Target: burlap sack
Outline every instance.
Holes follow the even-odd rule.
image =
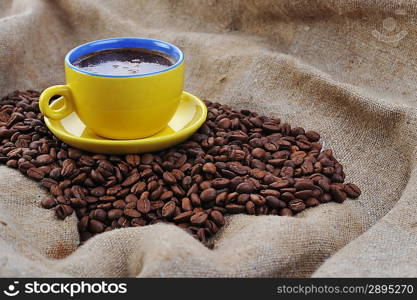
[[[81,276],[196,277],[361,276],[417,276],[417,253],[416,148],[417,143],[416,80],[417,65],[415,20],[417,1],[361,0],[328,0],[192,1],[161,1],[1,0],[0,5],[0,95],[16,89],[43,88],[64,82],[63,59],[66,52],[78,44],[95,39],[118,36],[140,36],[162,39],[179,45],[186,53],[186,89],[202,98],[229,104],[235,108],[247,108],[267,115],[280,117],[291,124],[320,131],[326,147],[334,148],[337,158],[345,165],[347,179],[361,186],[364,194],[357,200],[349,200],[342,204],[331,203],[307,210],[296,217],[234,215],[227,218],[227,224],[216,237],[214,250],[209,250],[176,226],[160,225],[117,230],[99,235],[77,249],[79,240],[74,215],[64,221],[55,220],[52,211],[41,209],[38,202],[45,193],[38,185],[11,169],[0,166],[0,276]]]

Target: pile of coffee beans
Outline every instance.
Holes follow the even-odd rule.
[[[39,92],[29,90],[25,92],[17,91],[3,98],[0,102],[0,162],[18,170],[34,180],[50,191],[50,196],[42,200],[41,205],[48,209],[54,209],[57,217],[63,219],[75,212],[79,220],[78,226],[81,240],[85,241],[97,234],[119,228],[142,226],[163,222],[179,226],[210,247],[209,239],[225,224],[224,215],[242,213],[253,215],[268,215],[291,216],[311,207],[332,201],[343,203],[347,197],[356,198],[361,194],[360,188],[351,183],[344,184],[345,174],[342,166],[335,158],[331,149],[323,150],[319,142],[320,136],[317,132],[291,126],[277,118],[264,117],[247,110],[235,111],[225,105],[207,102],[208,112],[207,122],[186,142],[158,153],[115,155],[92,154],[71,147],[55,138],[45,125],[38,107]]]

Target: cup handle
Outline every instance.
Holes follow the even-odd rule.
[[[39,107],[42,114],[51,119],[60,120],[64,118],[74,111],[73,96],[70,87],[66,85],[57,85],[48,88],[42,92],[40,96],[39,103]],[[62,96],[63,104],[60,108],[56,110],[51,108],[49,104],[50,99],[56,95]]]

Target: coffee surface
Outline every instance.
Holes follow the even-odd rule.
[[[174,59],[163,53],[144,49],[134,49],[125,48],[121,49],[117,49],[98,51],[83,56],[74,61],[73,65],[85,71],[97,74],[104,75],[124,76],[133,75],[139,75],[161,71],[174,64]]]

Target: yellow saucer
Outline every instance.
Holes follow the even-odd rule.
[[[197,97],[187,92],[183,92],[183,96],[179,106],[174,116],[169,122],[167,127],[151,137],[133,140],[114,140],[101,137],[97,135],[84,125],[75,112],[60,120],[55,120],[44,117],[45,122],[47,126],[53,133],[58,138],[71,146],[95,153],[114,154],[139,153],[158,151],[172,146],[182,142],[194,133],[203,123],[206,119],[207,115],[207,109],[204,103]],[[51,105],[54,109],[58,109],[63,103],[60,98]]]

